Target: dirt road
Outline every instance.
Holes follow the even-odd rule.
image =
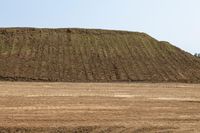
[[[133,84],[123,83],[115,83],[111,84],[101,83],[36,83],[11,82],[0,82],[0,133],[10,132],[35,133],[51,132],[66,133],[64,132],[85,133],[128,133],[159,132],[166,133],[170,132],[187,133],[200,132],[200,85],[190,84],[153,84],[137,83]]]

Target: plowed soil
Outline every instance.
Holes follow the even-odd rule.
[[[3,29],[0,29],[0,80],[25,81],[47,81],[82,82],[123,82],[121,81],[131,82],[196,82],[200,83],[200,60],[192,55],[166,42],[159,41],[144,33],[119,31],[98,30],[76,29],[45,29],[23,28],[13,28]]]
[[[195,133],[200,132],[200,85],[194,84],[177,84],[173,83],[157,84],[137,83],[133,84],[123,83],[75,83],[46,83],[0,82],[0,133],[13,133],[17,132],[24,133],[43,133],[47,132],[54,133],[153,133],[157,132],[161,133]]]

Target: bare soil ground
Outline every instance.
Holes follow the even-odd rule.
[[[64,82],[135,82],[143,82],[166,83],[170,82],[187,83],[200,83],[200,59],[178,48],[167,42],[159,41],[144,33],[119,31],[83,29],[45,29],[23,28],[0,28],[0,81],[19,81]]]
[[[12,82],[0,82],[0,133],[14,132],[27,133],[41,133],[46,132],[59,133],[63,133],[67,132],[72,133],[126,133],[156,133],[154,132],[163,133],[196,133],[200,132],[200,85],[196,84],[176,84],[172,83],[162,84],[132,83],[131,84],[125,83],[34,83]]]

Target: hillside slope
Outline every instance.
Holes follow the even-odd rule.
[[[138,81],[149,82],[200,82],[200,60],[176,47],[166,42],[161,42],[143,33],[116,31],[97,30],[77,29],[45,29],[23,28],[17,28],[3,29],[0,29],[0,80],[41,81],[58,81],[81,82],[108,82],[129,81],[140,82]]]

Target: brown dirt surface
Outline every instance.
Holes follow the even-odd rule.
[[[45,83],[4,82],[0,82],[0,133],[50,133],[129,133],[196,133],[200,132],[200,85],[196,84],[189,84],[161,83],[157,84],[143,83]]]
[[[200,82],[200,60],[192,55],[172,45],[167,42],[159,41],[144,33],[120,31],[77,29],[46,29],[24,28],[0,28],[0,80],[23,81],[56,81],[79,82],[123,82],[121,81],[140,82]]]

